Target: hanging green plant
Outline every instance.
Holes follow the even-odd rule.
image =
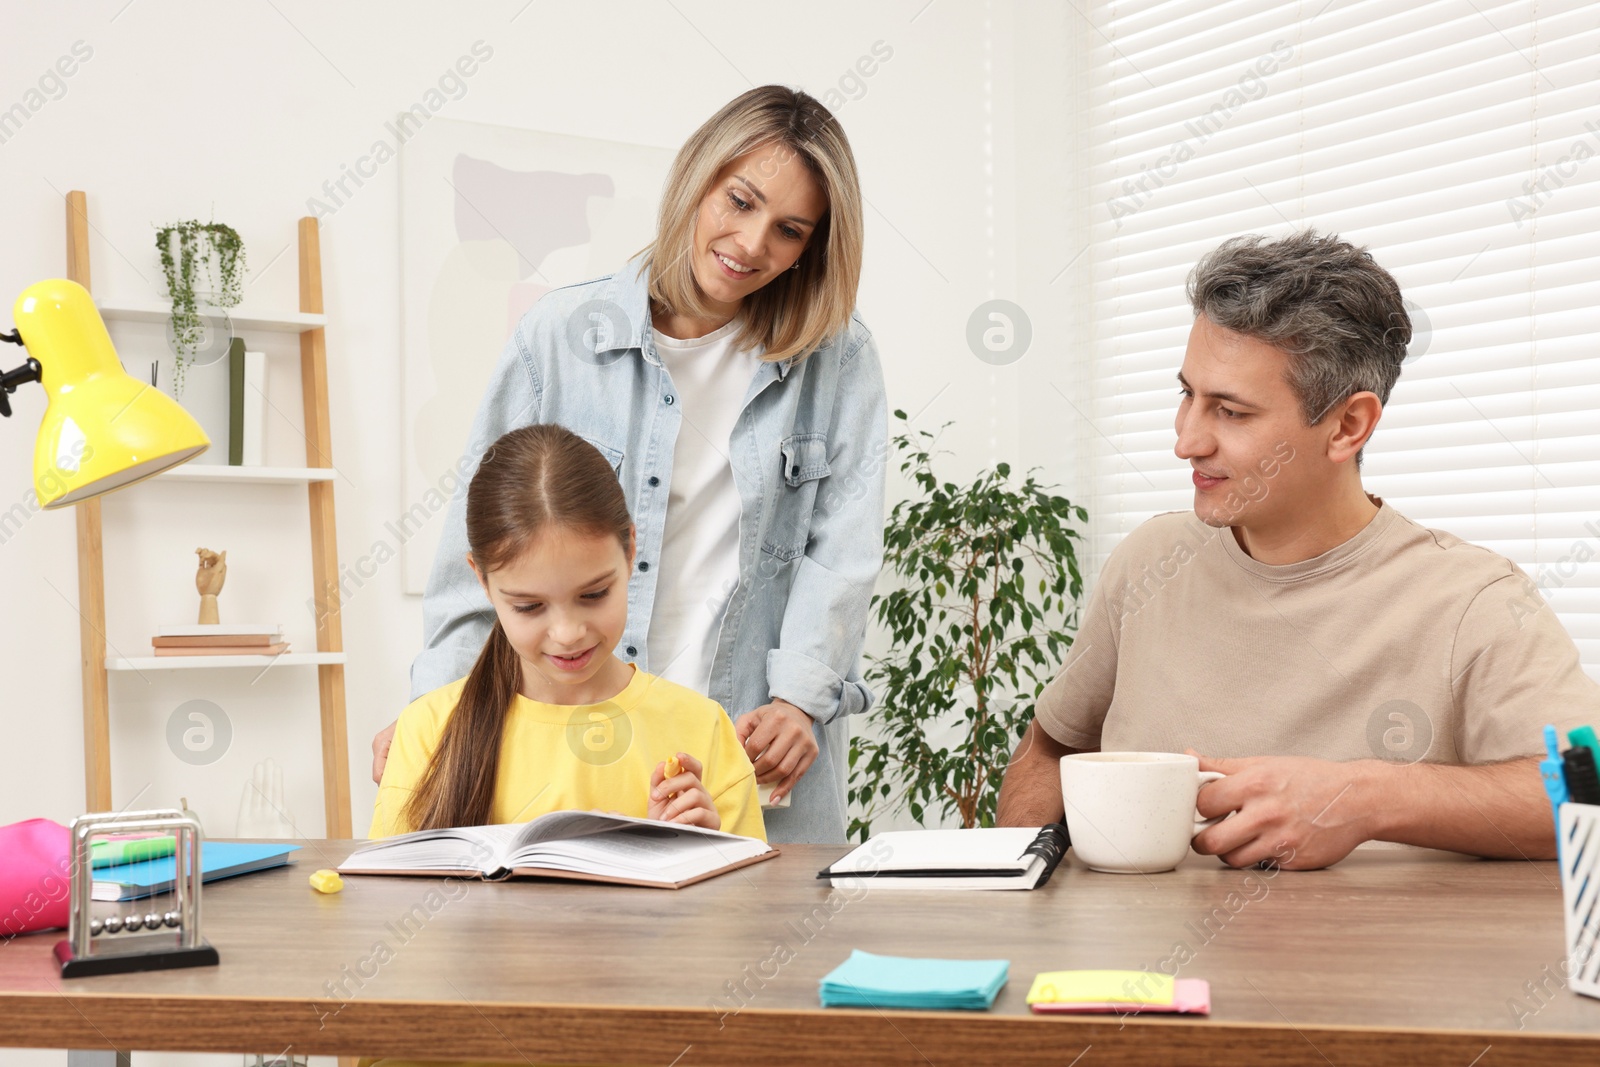
[[[1033,716],[1035,702],[1073,641],[1082,586],[1076,546],[1087,511],[1038,482],[1030,471],[1019,485],[1006,462],[982,471],[967,485],[939,480],[933,468],[935,434],[919,431],[894,436],[893,443],[916,488],[892,509],[884,533],[885,566],[899,587],[872,597],[873,614],[891,641],[886,656],[870,656],[866,677],[881,699],[866,716],[873,733],[854,736],[849,753],[849,801],[857,807],[847,832],[867,841],[874,818],[905,810],[920,824],[931,814],[957,817],[965,828],[994,826],[1000,784],[1011,752]]]
[[[204,324],[198,310],[195,285],[198,264],[203,264],[213,305],[221,307],[235,307],[242,298],[242,277],[246,263],[245,251],[238,233],[227,224],[184,220],[158,229],[156,241],[171,302],[171,323],[174,340],[174,394],[182,394],[185,365],[204,339]]]

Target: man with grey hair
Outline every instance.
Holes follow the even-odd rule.
[[[1003,781],[998,818],[1003,825],[1041,825],[1064,815],[1058,763],[1065,754],[1087,751],[1191,751],[1226,777],[1200,789],[1200,814],[1230,817],[1197,834],[1195,848],[1237,867],[1272,861],[1288,868],[1327,867],[1364,841],[1378,839],[1492,857],[1554,858],[1556,840],[1537,765],[1543,725],[1600,721],[1600,686],[1584,674],[1573,642],[1522,570],[1498,554],[1412,522],[1362,488],[1359,462],[1400,371],[1412,330],[1395,281],[1368,253],[1333,236],[1307,231],[1276,240],[1235,237],[1201,260],[1189,277],[1188,294],[1196,316],[1178,377],[1177,455],[1193,467],[1194,511],[1158,515],[1132,531],[1109,557],[1061,671],[1043,693]]]

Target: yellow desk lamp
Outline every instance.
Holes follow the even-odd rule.
[[[37,436],[34,458],[34,483],[39,502],[46,509],[65,507],[135,483],[197,456],[211,443],[196,421],[172,398],[124,372],[104,323],[87,289],[67,279],[50,279],[31,286],[20,295],[14,307],[15,330],[0,339],[24,346],[30,357],[23,366],[0,374],[0,415],[11,416],[9,397],[21,383],[40,381],[49,394],[48,405]]]

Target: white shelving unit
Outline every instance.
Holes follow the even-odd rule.
[[[325,326],[326,318],[323,314],[301,313],[262,315],[241,306],[225,310],[236,331],[266,331],[298,334]],[[96,302],[102,317],[108,322],[127,322],[165,325],[172,314],[170,306],[155,302],[114,301]]]
[[[86,803],[89,811],[112,811],[109,673],[212,669],[264,669],[307,665],[317,668],[326,831],[329,838],[350,838],[351,825],[344,675],[333,486],[334,477],[329,413],[319,231],[314,217],[298,220],[300,312],[267,314],[242,306],[226,310],[234,329],[242,333],[270,332],[298,336],[307,468],[184,464],[148,480],[208,485],[283,484],[304,486],[308,495],[316,650],[273,655],[112,656],[106,642],[105,563],[101,501],[96,497],[77,505],[80,641],[82,652]],[[86,195],[74,190],[67,195],[67,276],[90,290],[89,230]],[[104,300],[96,303],[106,324],[166,325],[171,309],[164,302]]]
[[[153,481],[192,482],[227,482],[304,484],[333,480],[337,473],[331,468],[301,468],[210,465],[201,465],[191,462],[164,471],[154,476]]]
[[[107,671],[141,671],[212,668],[269,667],[313,665],[342,665],[346,663],[346,655],[342,652],[286,653],[276,655],[187,656],[107,657],[106,666]]]

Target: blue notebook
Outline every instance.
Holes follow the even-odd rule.
[[[1009,960],[967,960],[908,958],[875,955],[854,949],[849,959],[820,980],[820,998],[823,1007],[840,1006],[890,1008],[987,1010],[1008,978]]]
[[[123,901],[140,899],[173,891],[176,872],[176,856],[95,869],[91,898],[96,901]],[[285,865],[289,862],[289,853],[301,847],[282,843],[243,843],[205,840],[201,845],[202,881],[206,883],[233,876]]]

